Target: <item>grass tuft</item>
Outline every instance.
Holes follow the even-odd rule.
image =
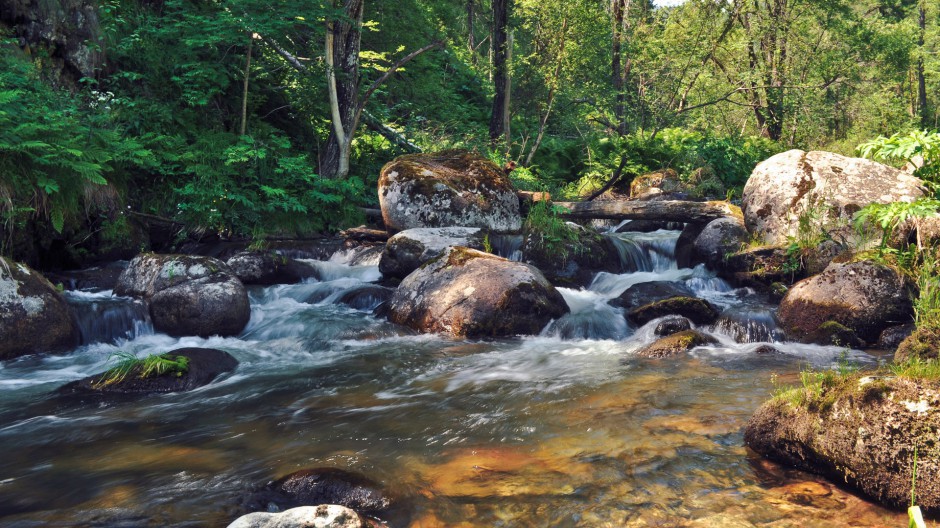
[[[179,355],[173,356],[166,354],[151,355],[140,359],[134,353],[121,351],[112,355],[112,359],[117,361],[116,365],[101,375],[92,385],[96,388],[100,388],[124,381],[129,376],[133,375],[142,379],[170,374],[179,377],[188,372],[189,364],[189,358]]]

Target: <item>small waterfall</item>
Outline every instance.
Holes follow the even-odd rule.
[[[617,249],[621,263],[621,269],[625,272],[664,271],[676,268],[675,255],[675,249],[679,234],[677,231],[670,231],[661,230],[649,233],[630,232],[622,233],[615,233],[607,235]]]
[[[520,261],[522,258],[522,252],[523,236],[510,234],[489,234],[489,240],[495,254],[512,261]]]
[[[713,331],[732,337],[737,343],[783,342],[785,338],[784,333],[778,329],[777,322],[774,316],[773,310],[767,307],[747,306],[733,308],[724,312],[721,318],[714,326]]]
[[[154,332],[146,304],[140,300],[113,296],[111,291],[93,293],[74,291],[65,293],[67,301],[73,308],[80,331],[82,344],[105,343],[113,343],[120,339],[130,340],[140,336],[153,334]]]
[[[558,288],[572,312],[553,322],[542,332],[543,336],[560,338],[570,340],[588,339],[595,340],[619,340],[628,335],[628,326],[621,309],[614,307],[607,303],[607,298],[593,291],[587,290],[576,290],[565,288]]]

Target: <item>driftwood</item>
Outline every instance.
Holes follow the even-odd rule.
[[[342,238],[349,240],[353,240],[365,242],[386,242],[389,237],[388,231],[383,230],[371,229],[361,225],[360,227],[352,228],[342,231],[339,233]]]
[[[726,202],[654,201],[609,201],[605,202],[557,202],[553,204],[565,209],[560,215],[572,219],[611,219],[618,220],[637,219],[692,223],[706,223],[719,218],[741,216],[740,209]]]

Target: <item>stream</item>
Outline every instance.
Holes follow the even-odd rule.
[[[249,289],[253,316],[239,338],[174,338],[154,332],[143,304],[102,292],[67,292],[81,324],[83,345],[65,355],[25,357],[0,364],[0,527],[224,527],[242,513],[239,502],[256,487],[298,469],[331,466],[359,472],[411,498],[411,526],[591,527],[604,526],[906,526],[906,515],[879,507],[814,476],[768,463],[743,448],[743,426],[778,384],[798,384],[801,368],[831,368],[842,360],[873,367],[881,360],[877,353],[783,342],[768,301],[749,289],[735,289],[703,268],[677,270],[673,254],[678,231],[614,234],[626,274],[599,273],[588,289],[560,289],[573,312],[548,326],[539,336],[480,342],[417,334],[336,302],[344,292],[381,279],[376,259],[350,266],[356,255],[341,253],[317,265],[322,281]],[[65,383],[104,371],[117,351],[147,355],[189,346],[225,349],[241,362],[236,371],[199,390],[107,404],[81,405],[55,398],[52,393]],[[724,311],[725,320],[704,330],[720,341],[675,359],[647,360],[632,354],[653,341],[656,322],[634,329],[609,302],[633,284],[655,280],[680,280]],[[769,342],[780,352],[758,355],[757,348]]]

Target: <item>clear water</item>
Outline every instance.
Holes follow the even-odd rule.
[[[756,355],[757,335],[773,336],[768,308],[753,292],[733,289],[702,270],[679,270],[667,263],[634,273],[599,276],[588,290],[561,290],[574,312],[532,337],[478,343],[416,334],[333,302],[338,293],[379,278],[370,256],[347,254],[319,264],[323,281],[251,290],[252,320],[240,338],[175,338],[142,330],[130,335],[101,331],[99,339],[62,356],[38,356],[0,363],[0,526],[224,527],[240,513],[238,503],[253,488],[300,468],[332,466],[358,471],[412,497],[412,527],[459,526],[903,526],[906,517],[877,507],[814,477],[764,462],[742,448],[742,429],[749,416],[773,391],[772,376],[793,384],[806,364],[825,369],[840,360],[843,349],[774,342],[780,354]],[[154,396],[113,405],[76,405],[50,396],[60,385],[104,370],[113,352],[157,353],[187,345],[226,349],[242,363],[234,373],[194,392]],[[632,353],[653,340],[653,324],[631,329],[606,301],[641,280],[683,280],[701,295],[731,310],[746,330],[710,329],[721,345],[697,349],[684,358],[655,361],[635,358]],[[661,232],[650,240],[633,240],[653,264],[655,248],[674,243],[676,232]],[[72,296],[77,306],[127,302],[104,292]],[[852,350],[850,360],[873,365],[878,358]],[[747,330],[747,313],[754,313],[755,329]]]

